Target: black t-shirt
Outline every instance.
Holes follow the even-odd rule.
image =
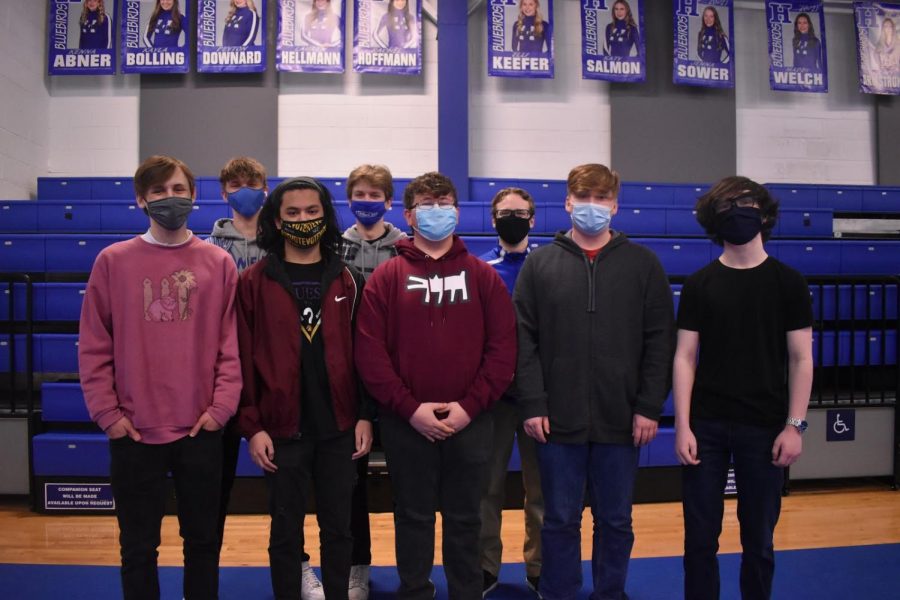
[[[800,273],[769,256],[763,263],[751,269],[734,269],[715,261],[689,277],[683,286],[677,320],[678,328],[699,332],[699,353],[691,404],[691,417],[723,420],[767,426],[784,425],[788,408],[786,332],[811,327],[813,320],[810,296],[806,281]]]
[[[325,266],[323,260],[313,264],[299,264],[284,262],[285,269],[293,287],[298,302],[301,333],[301,406],[300,431],[303,435],[321,439],[330,437],[339,433],[334,413],[325,361],[323,336],[321,331],[322,317],[321,309],[322,279]]]

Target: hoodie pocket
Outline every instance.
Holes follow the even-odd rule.
[[[579,360],[571,358],[556,358],[551,365],[546,386],[548,394],[548,403],[551,428],[551,433],[566,434],[586,429],[589,421],[588,394],[585,382],[589,375]]]

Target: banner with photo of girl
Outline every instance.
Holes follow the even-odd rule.
[[[260,72],[265,71],[267,65],[266,46],[266,9],[267,0],[197,0],[197,72],[222,73]]]
[[[48,75],[115,75],[114,25],[115,19],[115,0],[51,0],[49,4],[48,39]]]
[[[488,72],[490,76],[529,78],[554,78],[553,23],[553,0],[490,0],[488,7]]]
[[[900,40],[897,36],[897,28],[900,24],[900,4],[892,4],[881,2],[866,2],[856,1],[853,6],[856,34],[859,77],[859,88],[862,93],[889,95],[900,95]]]
[[[584,79],[597,79],[618,82],[643,82],[646,78],[646,60],[643,7],[642,0],[587,0],[582,5],[581,17],[582,29],[582,75]]]
[[[191,0],[122,0],[121,39],[122,64],[121,71],[125,73],[187,73],[190,67],[188,49]]]
[[[422,53],[421,0],[355,0],[354,11],[353,67],[355,72],[416,75],[422,72]]]
[[[706,0],[702,2],[695,0],[674,0],[674,45],[673,82],[679,84],[718,88],[734,88],[733,0]]]
[[[344,35],[345,11],[345,0],[279,0],[278,21],[278,32],[276,40],[276,68],[281,71],[331,73],[343,73],[345,69]]]
[[[822,0],[766,0],[766,12],[770,66],[770,87],[774,90],[826,93],[828,89],[825,32],[824,9]]]

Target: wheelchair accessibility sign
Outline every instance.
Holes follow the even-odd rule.
[[[855,410],[849,409],[844,410],[827,410],[827,417],[826,439],[828,442],[837,441],[851,441],[855,440]]]

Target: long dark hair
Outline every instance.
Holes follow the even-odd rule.
[[[795,50],[799,47],[801,34],[798,27],[798,23],[801,18],[805,18],[808,24],[808,35],[811,40],[817,40],[814,27],[811,18],[807,13],[801,12],[795,17],[794,24],[794,36],[792,42],[793,47]]]
[[[716,230],[716,224],[717,216],[722,208],[729,206],[731,201],[738,198],[752,198],[758,205],[762,219],[762,242],[768,241],[777,220],[778,214],[779,202],[765,187],[746,177],[738,176],[731,176],[723,179],[712,186],[706,193],[699,197],[695,207],[697,220],[715,244],[722,246],[724,242]]]
[[[719,15],[716,9],[712,6],[706,6],[701,14],[701,26],[698,32],[697,43],[698,49],[702,44],[704,31],[706,27],[703,16],[707,10],[711,11],[714,16],[714,26],[716,33],[716,41],[717,47],[721,49],[723,45],[722,41],[728,38],[721,23]]]
[[[179,6],[179,0],[174,0],[173,5],[171,10],[172,14],[172,23],[173,31],[181,31],[181,27],[182,15]],[[151,14],[147,29],[147,36],[151,35],[156,26],[158,16],[162,9],[159,0],[157,0],[154,11]]]
[[[325,186],[312,177],[296,177],[282,182],[269,194],[260,212],[258,221],[257,242],[258,247],[268,253],[275,254],[280,258],[284,258],[284,240],[279,229],[275,226],[275,221],[279,216],[284,194],[289,191],[309,189],[317,192],[323,208],[326,227],[320,240],[321,254],[325,260],[329,260],[340,253],[342,236],[338,225],[336,212],[333,205],[332,196]]]

